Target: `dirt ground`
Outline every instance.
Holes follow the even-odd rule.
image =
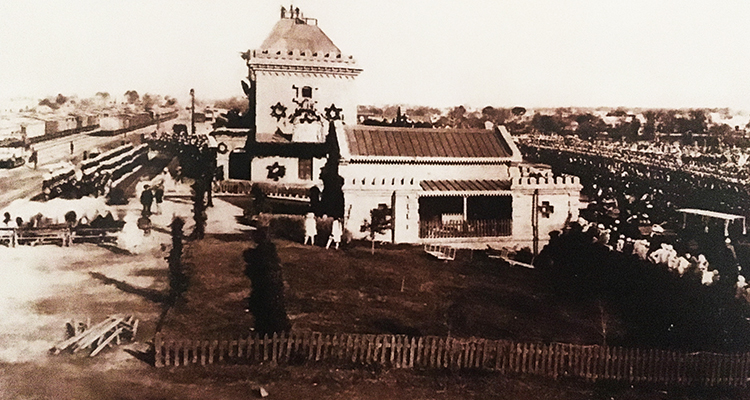
[[[261,386],[275,399],[679,399],[750,398],[745,392],[619,386],[475,372],[385,370],[342,365],[234,366],[155,368],[149,363],[149,344],[163,309],[162,301],[167,285],[168,224],[174,215],[189,217],[191,206],[177,186],[160,214],[152,218],[155,228],[148,237],[130,229],[116,247],[79,244],[66,248],[52,246],[0,248],[0,370],[0,399],[256,399]],[[470,253],[461,254],[456,262],[438,262],[411,246],[379,247],[373,257],[366,242],[340,250],[328,250],[277,239],[276,244],[283,264],[288,310],[294,329],[334,332],[400,333],[467,336],[584,343],[596,343],[599,338],[595,312],[582,305],[560,303],[549,295],[535,271],[504,266]],[[249,294],[250,283],[243,275],[242,251],[253,245],[243,227],[233,222],[243,211],[220,199],[209,212],[208,238],[187,245],[184,259],[190,265],[191,285],[183,300],[165,315],[164,334],[187,337],[235,337],[249,333],[253,317],[244,311],[243,299]],[[136,341],[105,350],[93,359],[82,353],[51,355],[46,351],[64,337],[64,324],[72,319],[97,322],[114,313],[132,313],[141,321]],[[118,211],[131,215],[141,211],[135,200]]]

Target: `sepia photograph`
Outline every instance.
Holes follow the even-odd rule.
[[[750,247],[746,217],[750,215],[750,3],[738,0],[636,1],[554,0],[381,1],[301,0],[290,3],[249,0],[188,1],[0,0],[0,399],[326,399],[393,400],[524,399],[679,400],[750,399]]]

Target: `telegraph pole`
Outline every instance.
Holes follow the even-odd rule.
[[[191,103],[191,131],[192,135],[195,135],[195,105],[195,93],[193,88],[190,89]]]

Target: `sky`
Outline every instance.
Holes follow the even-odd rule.
[[[497,107],[661,107],[665,108],[726,107],[750,111],[750,2],[746,0],[468,0],[460,1],[432,0],[299,0],[293,3],[306,17],[317,18],[319,26],[346,55],[353,55],[364,72],[357,78],[358,104],[378,105],[401,104],[446,107],[463,105],[468,108]],[[279,18],[279,8],[290,4],[263,0],[136,0],[114,1],[88,0],[0,0],[0,99],[21,96],[40,98],[61,94],[89,97],[101,91],[120,97],[128,90],[187,99],[191,87],[199,99],[219,99],[243,95],[240,82],[248,73],[240,52],[258,48]]]

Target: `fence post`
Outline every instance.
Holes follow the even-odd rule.
[[[190,360],[189,350],[192,346],[192,340],[184,340],[181,342],[182,346],[182,365],[188,365],[188,364]]]
[[[278,351],[277,349],[279,341],[278,340],[278,335],[275,331],[272,336],[271,362],[274,364],[277,363],[278,357]]]
[[[154,338],[155,360],[155,367],[164,367],[162,356],[163,337],[161,332],[157,332]]]

